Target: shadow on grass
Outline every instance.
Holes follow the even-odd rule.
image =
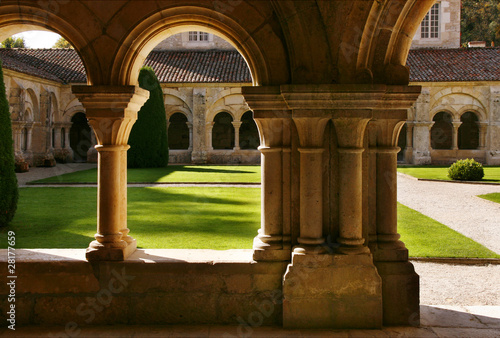
[[[252,241],[260,225],[260,189],[214,188],[128,188],[128,226],[133,237],[137,239],[139,247],[156,248],[204,248],[208,249],[251,248]],[[14,231],[16,235],[16,248],[86,248],[93,239],[96,229],[96,220],[97,188],[20,188],[21,194],[17,213],[11,226],[0,229],[0,248],[6,248],[8,231]]]

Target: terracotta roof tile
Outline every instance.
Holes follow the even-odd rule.
[[[152,51],[144,63],[154,69],[160,82],[165,83],[232,83],[251,82],[252,80],[249,69],[241,55],[235,51]],[[51,80],[63,83],[86,83],[86,74],[82,62],[77,53],[72,49],[0,49],[0,56],[5,68]]]
[[[160,82],[165,83],[247,83],[252,81],[249,70],[244,60],[238,52],[234,51],[152,51],[144,63],[154,69]],[[469,49],[421,49],[411,50],[409,54],[407,64],[410,68],[410,81],[415,82],[477,81],[500,81],[500,48],[471,48]],[[81,60],[73,49],[0,49],[0,56],[5,68],[51,80],[63,83],[86,83],[86,78],[85,70]]]
[[[419,49],[411,50],[408,57],[407,64],[410,69],[410,81],[415,82],[443,82],[466,81],[500,81],[500,48],[496,47],[494,48],[429,49]]]

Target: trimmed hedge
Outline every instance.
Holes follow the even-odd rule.
[[[139,78],[139,86],[144,89],[150,91],[150,96],[138,113],[138,118],[131,131],[129,139],[129,144],[131,147],[128,152],[128,167],[133,168],[145,168],[164,167],[168,165],[169,151],[168,153],[167,124],[162,89],[152,67],[144,67],[140,69]]]
[[[484,176],[484,171],[481,163],[476,162],[474,159],[462,159],[464,160],[459,160],[452,164],[448,170],[448,177],[453,180],[477,181],[481,180]]]
[[[18,196],[18,191],[17,178],[15,172],[15,162],[13,146],[11,118],[9,108],[9,104],[7,100],[1,60],[0,61],[0,226],[6,226],[10,223],[14,216],[17,208]]]

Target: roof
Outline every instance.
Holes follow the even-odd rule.
[[[153,51],[148,55],[145,64],[152,67],[161,83],[250,83],[252,79],[247,64],[237,51],[211,51]],[[491,81],[500,81],[500,48],[496,48],[442,49],[420,49],[410,50],[407,63],[410,69],[410,82]],[[86,74],[82,62],[75,50],[71,49],[0,49],[0,57],[3,61],[4,68],[62,83],[86,83]]]
[[[410,69],[410,81],[415,82],[445,82],[468,81],[500,81],[500,48],[497,47],[493,48],[471,48],[449,49],[419,49],[411,50],[407,60],[407,64]]]
[[[152,51],[145,60],[145,65],[152,67],[161,83],[245,83],[252,82],[251,74],[243,57],[236,51]],[[0,57],[3,61],[4,68],[62,83],[83,83],[87,82],[85,69],[81,60],[74,49],[6,49],[0,48]]]

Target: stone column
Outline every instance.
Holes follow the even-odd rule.
[[[96,135],[98,156],[98,186],[97,229],[96,240],[90,243],[86,256],[89,261],[116,260],[124,260],[136,250],[136,241],[128,235],[129,231],[127,227],[127,165],[126,152],[129,147],[127,142],[132,127],[137,118],[137,113],[149,96],[147,91],[135,86],[73,86],[72,91],[86,109],[86,115]]]
[[[189,130],[189,143],[188,150],[192,151],[193,149],[193,123],[190,122],[186,122],[187,125]]]
[[[300,245],[293,250],[297,253],[325,253],[321,245],[325,242],[323,234],[323,182],[322,178],[323,158],[323,139],[325,128],[329,118],[321,118],[317,117],[309,118],[298,117],[293,119],[298,132],[300,145],[299,151],[300,155],[300,234],[297,240]]]
[[[415,272],[412,264],[408,262],[408,252],[397,231],[397,154],[399,150],[397,143],[398,136],[406,118],[406,110],[392,110],[383,112],[378,112],[374,114],[377,131],[376,190],[376,204],[377,246],[373,252],[375,264],[382,279],[384,325],[406,325],[419,322],[419,277]]]
[[[452,123],[453,127],[452,136],[452,150],[458,150],[458,130],[462,122],[458,121],[453,121]]]
[[[488,128],[488,122],[478,122],[479,134],[479,150],[485,150],[486,148],[486,139]]]
[[[413,158],[413,164],[420,165],[431,164],[431,134],[430,132],[434,122],[420,122],[418,121],[414,123],[413,133],[415,141],[414,143]]]
[[[207,122],[206,125],[206,134],[207,140],[206,138],[207,151],[211,151],[213,150],[212,139],[212,132],[215,122]]]
[[[406,124],[407,128],[407,132],[406,136],[407,140],[406,139],[407,143],[405,154],[405,163],[409,163],[407,164],[413,163],[413,133],[414,123],[410,121],[407,121]]]
[[[239,133],[242,122],[240,121],[235,121],[231,122],[234,128],[235,134],[235,145],[233,149],[234,150],[240,150],[240,138]]]
[[[278,87],[243,87],[242,91],[246,101],[254,113],[254,119],[259,130],[261,159],[261,227],[258,234],[254,240],[254,250],[253,259],[257,261],[289,261],[291,257],[290,232],[290,152],[290,118],[291,114],[287,109]]]
[[[362,168],[363,136],[367,125],[370,119],[359,117],[341,117],[333,119],[334,124],[337,135],[339,158],[339,235],[337,241],[340,245],[338,252],[345,254],[356,254],[369,253],[368,247],[364,246],[365,240],[363,237],[362,222]],[[363,115],[362,111],[359,115]]]

